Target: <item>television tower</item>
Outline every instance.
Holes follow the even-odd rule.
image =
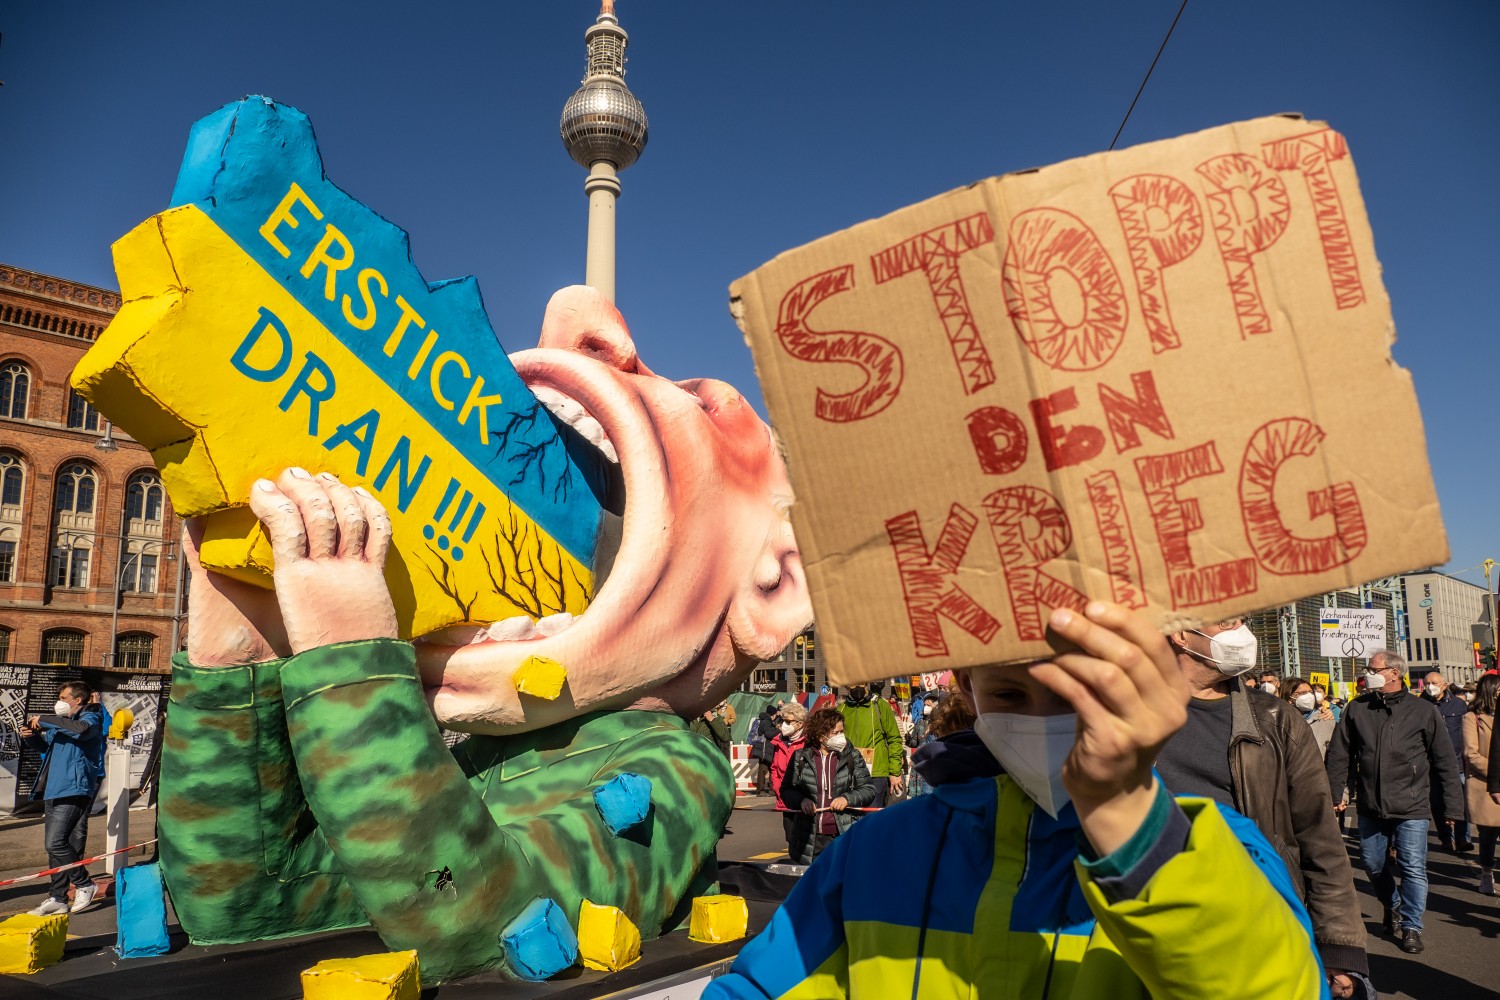
[[[580,88],[565,103],[560,122],[560,135],[571,157],[590,172],[583,188],[589,199],[589,215],[585,281],[613,301],[615,297],[615,203],[621,191],[617,173],[635,163],[647,141],[648,123],[643,106],[624,83],[624,65],[628,36],[615,17],[613,0],[601,0],[600,14],[585,35],[588,54],[586,75]]]

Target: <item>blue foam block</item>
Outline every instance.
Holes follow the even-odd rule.
[[[115,949],[123,959],[156,956],[168,953],[169,945],[164,889],[159,864],[129,866],[116,874],[117,920],[117,942]]]
[[[651,780],[643,775],[627,772],[618,775],[594,791],[595,804],[605,824],[614,836],[618,836],[640,824],[649,813],[652,788]]]
[[[574,964],[578,958],[578,941],[574,930],[558,905],[550,897],[533,900],[502,932],[502,943],[507,963],[519,978],[531,981],[543,981]]]

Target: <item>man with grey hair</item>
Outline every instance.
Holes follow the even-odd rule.
[[[1347,788],[1356,789],[1359,834],[1363,864],[1384,907],[1383,931],[1399,939],[1402,950],[1413,955],[1424,950],[1421,936],[1428,886],[1426,863],[1429,819],[1461,819],[1464,811],[1456,758],[1441,715],[1432,703],[1409,694],[1404,684],[1405,660],[1395,652],[1375,653],[1365,669],[1366,693],[1349,704],[1336,729],[1326,755],[1326,768],[1335,808],[1341,809]],[[1430,798],[1441,803],[1440,814],[1434,818]],[[1399,869],[1401,884],[1398,894],[1395,869]],[[1394,866],[1388,856],[1393,846],[1396,856]]]

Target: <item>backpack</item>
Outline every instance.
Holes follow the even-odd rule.
[[[748,732],[748,743],[754,748],[758,749],[764,744],[764,737],[760,732],[762,717],[758,716],[751,723]]]

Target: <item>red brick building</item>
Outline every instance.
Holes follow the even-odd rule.
[[[185,631],[179,528],[149,453],[103,418],[68,386],[71,371],[120,306],[118,293],[0,264],[0,663],[52,663],[133,673],[169,671],[171,655]]]

